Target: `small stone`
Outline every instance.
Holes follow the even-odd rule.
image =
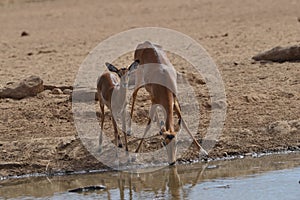
[[[292,128],[296,130],[298,130],[299,129],[300,131],[300,119],[298,120],[292,120],[288,122],[291,127]]]
[[[257,78],[261,80],[263,80],[269,77],[266,75],[258,75]]]
[[[263,94],[253,93],[248,94],[243,96],[245,98],[246,102],[250,103],[259,102],[263,102],[266,98],[267,100],[267,96]]]
[[[244,157],[245,156],[248,156],[246,157],[251,156],[252,156],[252,153],[245,153]]]
[[[202,105],[207,109],[211,109],[212,105],[211,106],[211,102],[206,102]]]
[[[268,128],[268,132],[270,133],[279,134],[286,134],[290,133],[291,128],[288,122],[286,121],[277,121],[272,123],[271,123]]]
[[[56,95],[62,94],[64,93],[60,90],[62,89],[56,88],[54,88],[51,93],[54,94],[58,94]]]
[[[64,89],[63,92],[63,94],[71,95],[72,94],[72,90],[70,89]]]
[[[21,37],[28,36],[29,36],[29,33],[25,31],[24,30],[21,34]]]
[[[230,34],[226,33],[222,35],[222,37],[226,37]]]
[[[226,109],[227,105],[226,101],[224,100],[217,100],[219,101],[215,101],[211,103],[211,108],[214,109]]]

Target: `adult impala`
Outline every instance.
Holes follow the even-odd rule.
[[[115,73],[105,72],[99,77],[97,81],[97,93],[100,106],[101,116],[101,132],[99,138],[99,145],[101,150],[102,141],[102,137],[104,118],[105,117],[104,112],[104,106],[106,105],[112,114],[112,122],[114,130],[115,145],[122,148],[122,143],[119,135],[117,126],[114,115],[116,113],[121,113],[122,117],[122,127],[125,137],[125,141],[126,151],[128,151],[126,130],[125,113],[125,108],[127,103],[126,96],[130,72],[137,67],[138,63],[139,62],[135,61],[127,68],[123,68],[119,69],[109,63],[105,63],[109,71],[113,72]],[[112,103],[114,103],[113,106],[114,106],[112,111]]]
[[[152,104],[149,113],[149,120],[143,136],[136,150],[136,154],[138,152],[143,142],[143,140],[151,126],[151,121],[154,117],[156,112],[156,108],[158,105],[162,107],[165,112],[166,118],[165,127],[162,127],[160,133],[164,138],[164,144],[167,150],[169,164],[172,165],[176,163],[176,146],[177,136],[174,129],[173,114],[173,110],[178,115],[179,121],[187,131],[197,146],[199,147],[201,154],[207,155],[207,153],[200,145],[191,133],[181,115],[180,107],[176,97],[177,93],[177,74],[175,69],[167,57],[161,46],[153,44],[147,41],[138,45],[134,54],[134,59],[140,62],[136,72],[136,79],[135,90],[133,93],[133,100],[131,110],[131,118],[132,118],[135,100],[139,89],[144,87],[150,95]]]

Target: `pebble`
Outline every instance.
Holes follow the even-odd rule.
[[[24,30],[21,34],[21,37],[28,36],[29,36],[29,33],[25,31]]]
[[[54,88],[51,93],[54,94],[62,94],[64,93],[60,90],[62,89],[56,88]]]
[[[252,153],[245,153],[244,157],[245,156],[252,156]]]
[[[63,92],[63,94],[67,94],[68,95],[72,94],[72,90],[70,89],[64,89]]]

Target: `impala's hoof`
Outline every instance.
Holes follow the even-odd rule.
[[[169,163],[169,166],[174,166],[176,164],[176,160],[175,162]]]

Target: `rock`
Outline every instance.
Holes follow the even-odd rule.
[[[72,94],[72,90],[70,89],[64,89],[63,92],[63,94],[71,95]]]
[[[220,36],[225,37],[226,37],[230,34],[226,33]]]
[[[57,94],[58,95],[63,94],[62,90],[59,88],[54,88],[51,93],[53,94]]]
[[[72,93],[72,95],[70,95],[70,100],[72,100],[74,102],[88,102],[95,101],[96,97],[97,97],[95,89],[85,88],[81,88],[79,89],[75,88]]]
[[[248,94],[243,96],[248,103],[259,102],[263,102],[263,100],[267,99],[267,96],[263,94],[251,93],[252,94]]]
[[[244,156],[248,156],[246,157],[252,156],[252,153],[245,153]]]
[[[207,102],[209,101],[206,102],[202,105],[207,109],[211,109],[212,105],[211,107],[211,102]]]
[[[279,47],[279,46],[272,49],[258,54],[251,58],[257,61],[267,61],[278,62],[295,61],[299,61],[300,59],[300,45],[293,45],[295,46],[283,47]]]
[[[55,50],[40,50],[40,52],[39,50],[37,54],[44,54],[53,53],[57,53],[57,51]]]
[[[52,91],[50,90],[45,90],[40,93],[38,95],[46,97],[50,96],[48,95],[51,94]]]
[[[5,87],[0,89],[0,98],[5,98],[20,99],[31,96],[36,96],[36,95],[44,90],[43,84],[43,80],[41,79],[37,76],[31,76],[17,83],[10,83],[5,86]]]
[[[298,120],[291,120],[288,122],[291,127],[298,129],[300,129],[300,119]]]
[[[271,123],[268,127],[268,131],[269,133],[282,134],[289,134],[291,130],[291,128],[288,122],[286,121],[278,121]]]
[[[29,36],[29,33],[25,31],[24,30],[21,34],[21,37],[28,36]]]
[[[74,189],[69,190],[68,192],[82,193],[83,192],[91,192],[93,191],[106,189],[106,187],[102,185],[96,185],[94,186],[90,186],[82,187]]]
[[[288,122],[291,128],[290,134],[299,134],[300,132],[300,120],[292,120]]]
[[[218,100],[211,103],[211,108],[214,109],[226,109],[227,108],[227,104],[225,100]]]

